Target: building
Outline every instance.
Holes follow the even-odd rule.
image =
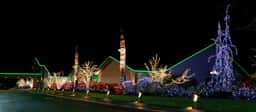
[[[214,55],[215,51],[215,46],[214,44],[210,44],[210,45],[202,49],[188,57],[169,67],[168,66],[168,71],[170,71],[175,75],[179,75],[183,73],[187,68],[191,68],[191,72],[195,73],[195,74],[194,78],[199,82],[205,81],[210,74],[213,65],[214,59],[209,62],[208,57]],[[99,67],[101,70],[98,76],[98,82],[111,83],[120,83],[120,79],[121,75],[120,70],[120,61],[115,58],[111,56],[109,56],[101,63]],[[134,69],[127,65],[126,64],[125,70],[125,74],[126,80],[131,80],[135,82],[139,78],[143,76],[147,76],[150,71],[144,70],[138,70]],[[248,73],[240,64],[235,61],[234,60],[234,64],[235,74],[239,77],[243,76],[248,75]]]

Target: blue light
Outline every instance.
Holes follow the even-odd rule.
[[[235,45],[233,45],[232,40],[230,34],[229,27],[228,23],[229,23],[230,16],[228,14],[228,10],[230,6],[231,5],[228,5],[226,11],[226,15],[224,19],[225,23],[225,28],[224,32],[222,31],[220,23],[218,23],[218,36],[214,40],[216,47],[216,55],[212,56],[209,57],[209,60],[215,57],[215,62],[211,73],[214,74],[210,76],[210,84],[215,90],[216,91],[223,91],[230,92],[231,90],[232,84],[235,79],[233,69],[233,63],[232,65],[233,59],[233,51],[232,51],[234,48],[237,56],[237,51]]]

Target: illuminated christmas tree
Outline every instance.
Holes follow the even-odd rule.
[[[218,23],[218,36],[214,40],[216,48],[216,54],[213,56],[209,57],[209,60],[214,57],[215,57],[215,62],[212,71],[210,72],[211,76],[210,75],[210,80],[209,84],[212,86],[215,91],[222,91],[229,92],[231,91],[232,83],[234,82],[235,78],[233,68],[233,55],[232,48],[237,48],[233,45],[231,38],[229,29],[229,25],[228,25],[230,17],[228,14],[228,10],[230,5],[228,5],[226,11],[226,15],[224,19],[225,23],[225,29],[226,30],[222,31],[220,23]],[[237,55],[237,53],[236,49],[235,49],[236,53]]]

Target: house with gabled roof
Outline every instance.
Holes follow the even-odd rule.
[[[196,73],[194,77],[197,81],[202,82],[206,80],[212,68],[214,61],[214,59],[209,62],[208,61],[208,57],[215,54],[215,46],[214,44],[210,44],[210,45],[202,49],[188,57],[169,67],[168,66],[168,71],[172,72],[172,74],[176,75],[180,75],[185,69],[190,68],[192,73]],[[112,83],[120,83],[120,75],[121,77],[119,60],[111,56],[108,56],[99,66],[100,71],[97,77],[95,77],[95,76],[91,79],[97,82]],[[0,73],[0,79],[2,78],[15,77],[17,78],[22,77],[37,77],[38,80],[41,77],[46,77],[51,74],[50,73],[45,65],[41,65],[37,59],[35,59],[40,69],[41,67],[41,73]],[[135,69],[127,65],[126,64],[126,68],[125,72],[126,76],[126,80],[131,80],[134,82],[141,77],[146,76],[152,71],[145,70],[141,70]],[[238,77],[249,76],[249,74],[239,63],[234,60],[234,65],[235,73]],[[69,81],[71,77],[69,76]]]
[[[189,72],[195,73],[194,79],[195,78],[198,82],[202,82],[205,81],[210,74],[212,67],[214,63],[214,59],[213,59],[209,61],[209,56],[211,56],[215,54],[215,44],[210,44],[210,45],[202,49],[188,57],[169,67],[168,66],[168,71],[175,75],[179,75],[182,74],[188,67],[191,71]],[[98,82],[111,83],[120,83],[120,75],[121,77],[120,69],[119,60],[111,56],[109,56],[101,63],[99,67],[101,71],[98,76]],[[134,69],[127,65],[126,68],[126,76],[127,80],[131,80],[135,82],[139,78],[146,75],[152,71],[144,70],[140,70]],[[244,75],[248,75],[248,73],[238,62],[234,61],[235,74]]]

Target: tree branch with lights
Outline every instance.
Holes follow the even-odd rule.
[[[144,63],[144,64],[147,70],[150,71],[149,74],[152,79],[152,82],[161,82],[159,83],[163,84],[163,80],[165,76],[166,78],[167,74],[167,65],[163,66],[159,66],[160,61],[160,57],[158,57],[157,53],[154,58],[153,56],[151,60],[150,58],[148,62],[150,64]]]
[[[84,63],[80,69],[82,76],[83,74],[84,79],[86,79],[86,87],[88,93],[89,91],[89,90],[91,78],[94,74],[97,74],[98,70],[97,65],[96,65],[92,63],[94,62],[88,61]]]
[[[160,57],[156,54],[154,58],[153,56],[152,59],[150,59],[148,63],[150,64],[144,63],[144,64],[147,70],[150,71],[149,74],[152,79],[152,82],[160,82],[160,84],[163,84],[166,86],[172,85],[175,84],[183,84],[190,81],[195,74],[189,74],[190,69],[186,69],[182,74],[182,75],[176,78],[173,78],[173,76],[170,71],[170,73],[168,73],[167,66],[168,65],[162,66],[159,65],[160,61]],[[168,78],[172,80],[169,82],[164,84],[164,81],[164,79]]]

